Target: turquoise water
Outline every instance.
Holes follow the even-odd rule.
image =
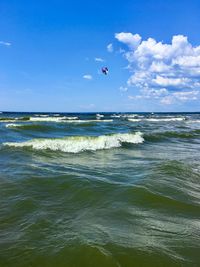
[[[0,267],[55,266],[114,266],[118,267],[149,266],[199,266],[200,234],[200,114],[174,113],[164,114],[102,113],[98,114],[10,113],[0,113]]]

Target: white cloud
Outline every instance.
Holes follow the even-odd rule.
[[[88,74],[84,75],[83,74],[83,78],[88,80],[92,80],[92,75]]]
[[[191,80],[187,78],[171,78],[160,76],[157,75],[155,79],[152,80],[152,83],[158,86],[171,87],[169,86],[173,87],[177,87],[175,88],[182,87],[190,87],[190,82]]]
[[[135,48],[140,44],[141,40],[141,36],[138,34],[127,33],[121,32],[122,33],[117,33],[115,34],[115,38],[119,41],[127,45],[131,48]]]
[[[170,105],[174,103],[175,101],[174,102],[174,97],[172,96],[167,96],[161,99],[161,103],[165,105]]]
[[[161,99],[161,103],[163,104],[167,104],[167,105],[175,103],[190,101],[198,100],[200,95],[200,91],[185,91],[181,92],[176,92],[172,93],[169,95]]]
[[[113,44],[111,43],[107,45],[107,51],[111,53],[113,52]]]
[[[149,89],[145,88],[141,91],[141,94],[139,95],[133,96],[129,95],[128,98],[131,99],[135,100],[136,99],[153,99],[151,98],[160,99],[162,97],[166,97],[169,93],[167,89],[166,88],[156,89],[157,90],[153,89]]]
[[[135,100],[135,97],[147,98],[149,97],[158,98],[162,104],[167,104],[174,103],[174,101],[192,101],[200,98],[200,46],[192,46],[187,37],[182,35],[173,36],[170,44],[166,44],[162,42],[158,42],[152,38],[148,38],[147,40],[143,40],[139,34],[135,34],[122,32],[115,34],[115,38],[120,42],[127,45],[127,49],[122,55],[128,60],[128,69],[131,74],[127,82],[128,87],[132,87],[139,88],[141,95],[128,97]]]
[[[9,46],[11,46],[11,43],[10,42],[0,41],[0,45]]]
[[[101,58],[96,57],[95,60],[95,61],[100,62],[104,62],[105,60]]]

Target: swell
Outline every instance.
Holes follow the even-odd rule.
[[[6,128],[10,128],[14,130],[26,130],[37,131],[41,132],[39,131],[44,131],[55,130],[56,127],[52,125],[40,124],[22,124],[10,123],[6,125]]]
[[[199,168],[195,163],[191,164],[184,162],[174,160],[170,160],[159,164],[153,168],[153,174],[151,178],[151,182],[145,185],[151,190],[162,195],[168,196],[169,198],[184,204],[186,209],[191,212],[195,209],[199,209],[200,197],[200,188],[198,182],[200,178],[199,172]]]
[[[146,141],[154,142],[158,141],[157,142],[167,139],[175,138],[180,139],[189,139],[198,138],[200,135],[200,129],[196,129],[196,130],[187,131],[177,132],[179,131],[175,131],[157,132],[149,134],[145,134],[144,137]]]

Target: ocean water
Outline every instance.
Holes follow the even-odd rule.
[[[91,113],[87,114],[41,113],[11,113],[1,112],[0,117],[0,267],[53,267],[91,267],[103,267],[176,266],[200,266],[200,113],[164,113],[160,114],[142,113]]]

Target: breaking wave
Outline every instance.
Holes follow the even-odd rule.
[[[30,119],[28,120],[35,122],[40,122],[38,121],[45,122],[43,121],[48,122],[59,122],[71,120],[76,120],[79,118],[77,117],[65,117],[67,116],[59,117],[43,117],[39,116],[41,117],[30,117]]]
[[[12,123],[17,122],[25,122],[23,121],[30,122],[55,122],[76,123],[83,123],[100,122],[113,122],[113,119],[102,119],[97,117],[97,119],[81,120],[77,118],[79,117],[69,117],[63,116],[65,117],[30,117],[12,118],[0,118],[0,122]]]
[[[71,153],[78,153],[84,151],[94,151],[102,149],[109,149],[114,148],[121,147],[123,143],[139,144],[145,142],[141,132],[137,132],[135,133],[114,134],[112,135],[104,135],[96,137],[86,136],[77,136],[61,138],[47,139],[33,139],[29,141],[23,142],[10,142],[4,143],[5,146],[16,147],[29,147],[36,150],[44,150],[59,151]]]
[[[25,125],[13,123],[9,123],[8,125],[7,123],[5,127],[8,128],[13,128],[22,127]]]
[[[79,120],[78,117],[69,117],[63,116],[65,117],[30,117],[30,121],[35,122],[65,122],[80,123],[97,122],[110,122],[114,121],[112,119],[108,119],[104,120],[103,119],[99,120],[101,119],[87,120]]]
[[[157,122],[163,122],[178,121],[185,121],[185,120],[184,116],[183,118],[178,117],[180,118],[175,117],[173,118],[150,118],[138,119],[134,119],[128,118],[128,121],[137,122],[142,121]]]

